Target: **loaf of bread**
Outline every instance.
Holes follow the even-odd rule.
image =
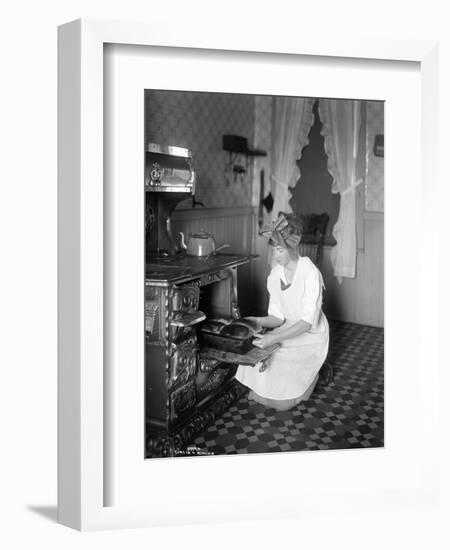
[[[202,325],[202,331],[204,331],[212,333],[220,333],[220,332],[225,326],[225,324],[218,321],[210,320],[206,320]]]
[[[251,334],[251,329],[246,325],[235,322],[223,327],[220,333],[223,336],[227,336],[235,338],[244,339],[248,338]]]

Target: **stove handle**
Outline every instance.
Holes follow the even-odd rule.
[[[170,321],[171,326],[180,327],[186,328],[197,324],[205,320],[206,316],[204,312],[198,311]]]

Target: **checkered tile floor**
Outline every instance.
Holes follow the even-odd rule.
[[[310,398],[292,410],[285,412],[278,412],[273,409],[268,409],[244,396],[191,444],[204,452],[216,454],[226,454],[289,451],[339,449],[371,447],[382,447],[384,443],[384,329],[339,322],[330,322],[331,339],[329,357],[334,367],[334,380],[327,386],[317,386]]]

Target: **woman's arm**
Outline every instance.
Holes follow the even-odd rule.
[[[283,341],[300,335],[310,330],[312,326],[311,323],[307,322],[303,320],[299,320],[298,322],[287,328],[276,331],[273,331],[263,335],[257,335],[252,343],[256,346],[261,348],[265,348],[269,347],[274,344],[283,342]]]
[[[256,324],[258,328],[276,328],[280,326],[285,322],[281,319],[272,315],[261,317],[246,317],[244,318]]]

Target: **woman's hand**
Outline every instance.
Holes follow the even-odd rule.
[[[264,349],[269,347],[276,343],[276,337],[273,335],[269,333],[262,335],[257,335],[253,341],[252,340],[253,345],[259,348]]]

